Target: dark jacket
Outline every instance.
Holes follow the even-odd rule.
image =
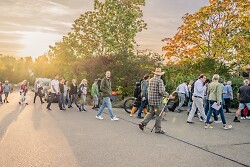
[[[112,94],[111,83],[110,79],[107,79],[106,77],[102,79],[100,88],[102,92],[103,97],[110,97]]]
[[[73,94],[77,94],[77,85],[74,86],[72,83],[70,86],[70,90],[69,94],[72,95]]]

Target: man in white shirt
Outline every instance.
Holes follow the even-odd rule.
[[[203,103],[204,94],[205,86],[204,88],[204,83],[206,79],[206,76],[202,75],[200,75],[198,80],[195,82],[194,87],[194,92],[192,98],[193,99],[192,108],[189,114],[187,121],[187,123],[193,123],[192,120],[192,119],[194,116],[196,109],[198,108],[199,111],[204,120],[206,120],[207,116],[205,115]]]
[[[60,110],[64,110],[62,108],[62,103],[60,99],[61,99],[60,97],[61,95],[59,87],[59,80],[58,82],[59,76],[57,75],[55,75],[55,77],[51,82],[51,96],[49,102],[47,106],[47,110],[51,110],[50,105],[51,107],[51,104],[54,100],[55,96],[57,96]]]
[[[176,92],[178,93],[179,103],[178,107],[176,109],[177,112],[181,112],[181,108],[183,105],[185,101],[185,97],[187,96],[188,97],[189,95],[188,90],[187,83],[185,80],[184,83],[181,84],[177,87]]]

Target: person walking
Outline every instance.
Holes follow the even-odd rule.
[[[59,83],[58,78],[59,80],[59,75],[55,75],[55,77],[51,82],[51,91],[50,89],[51,93],[51,96],[49,102],[47,106],[47,110],[51,110],[51,108],[50,107],[52,102],[53,102],[55,97],[57,96],[58,101],[60,110],[64,110],[62,108],[61,97],[59,96],[61,96],[59,87]]]
[[[239,106],[237,111],[236,112],[235,117],[233,121],[236,122],[240,122],[240,119],[239,121],[238,117],[243,109],[246,107],[248,108],[248,113],[250,110],[250,91],[249,80],[247,79],[243,81],[243,83],[244,85],[239,88],[237,96],[239,101]]]
[[[4,95],[5,95],[4,103],[7,102],[5,103],[9,103],[8,98],[9,94],[11,90],[11,85],[10,87],[9,81],[6,80],[4,85],[3,86]]]
[[[149,107],[150,107],[149,111],[142,121],[139,125],[139,128],[143,131],[145,126],[146,126],[151,119],[156,115],[155,126],[155,133],[164,134],[165,134],[165,131],[161,129],[161,125],[162,117],[161,112],[163,108],[163,97],[167,97],[167,93],[165,92],[165,88],[162,78],[161,80],[161,75],[162,75],[166,72],[162,72],[161,69],[162,68],[156,68],[155,72],[152,73],[154,73],[154,77],[149,80],[148,91],[148,97]]]
[[[42,92],[43,88],[40,82],[41,81],[37,81],[37,82],[34,87],[35,96],[34,97],[34,101],[33,101],[35,104],[36,98],[38,95],[42,104],[43,103],[44,103],[42,99]]]
[[[185,81],[177,87],[176,92],[178,93],[179,103],[178,108],[177,106],[176,111],[180,113],[181,112],[182,112],[181,108],[183,105],[185,101],[185,97],[188,97],[189,95],[187,84],[187,82]]]
[[[0,104],[2,104],[2,100],[3,88],[1,81],[0,83]]]
[[[65,80],[64,85],[64,92],[63,96],[64,96],[62,104],[65,108],[66,110],[66,100],[67,102],[68,107],[70,103],[69,94],[69,89],[68,82],[69,81]]]
[[[97,83],[98,81],[98,79],[95,79],[95,81],[92,85],[91,89],[91,93],[93,100],[93,105],[92,109],[93,109],[97,108],[98,104],[99,91]]]
[[[72,79],[72,84],[71,82],[69,94],[71,98],[70,97],[71,100],[69,105],[68,108],[73,108],[72,105],[74,103],[78,109],[79,113],[81,110],[79,105],[78,105],[76,100],[77,96],[77,89],[78,91],[76,83],[76,79]]]
[[[81,96],[82,100],[81,107],[81,112],[85,112],[84,111],[86,112],[85,106],[86,102],[87,90],[87,80],[85,79],[83,79],[79,87],[79,89]]]
[[[102,112],[103,112],[105,107],[107,106],[108,108],[109,113],[112,121],[117,121],[120,119],[118,118],[113,114],[112,109],[112,105],[110,100],[111,94],[112,96],[111,81],[111,73],[110,71],[106,71],[106,76],[102,79],[100,88],[102,92],[103,99],[103,103],[99,110],[98,111],[98,112],[96,116],[97,119],[102,120],[104,119],[101,116]]]
[[[64,87],[64,82],[65,82],[64,78],[61,78],[59,84],[59,98],[61,105],[60,111],[61,110],[66,110],[64,100],[65,102],[64,97],[64,90],[65,92]]]
[[[27,82],[27,80],[24,80],[22,83],[21,87],[20,88],[20,98],[19,102],[20,106],[22,104],[24,104],[28,105],[27,98],[26,96],[28,91]]]
[[[233,93],[232,86],[231,88],[232,83],[231,81],[227,81],[227,86],[226,84],[223,88],[224,95],[223,93],[223,98],[225,103],[225,107],[226,113],[231,113],[231,111],[229,111],[230,104],[232,99],[233,99]]]
[[[204,120],[208,119],[207,118],[206,114],[205,116],[203,101],[205,89],[204,83],[206,79],[206,75],[205,77],[202,73],[202,75],[200,75],[198,80],[195,82],[194,87],[194,92],[192,98],[193,102],[192,104],[192,108],[190,112],[189,113],[188,120],[187,118],[187,123],[195,123],[192,120],[197,109],[198,108],[199,113],[200,111],[200,117],[201,115]]]
[[[228,125],[226,124],[226,120],[224,115],[222,103],[222,85],[218,82],[219,80],[219,75],[217,74],[215,74],[212,79],[211,85],[210,83],[208,90],[209,100],[209,110],[207,115],[207,119],[205,123],[205,129],[210,129],[214,128],[211,125],[210,118],[212,114],[212,113],[216,113],[213,111],[217,111],[220,113],[223,125],[223,127],[225,130],[233,128],[232,127],[232,125]]]
[[[149,74],[146,74],[144,77],[142,82],[141,83],[141,104],[139,109],[138,112],[137,118],[142,119],[143,117],[141,116],[142,112],[143,111],[144,111],[144,117],[147,113],[148,109],[146,110],[147,111],[143,110],[146,106],[147,109],[148,101],[148,82],[150,78]]]

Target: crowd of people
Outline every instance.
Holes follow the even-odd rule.
[[[204,122],[204,128],[209,129],[214,128],[210,125],[214,122],[217,123],[222,123],[222,127],[226,130],[232,128],[232,125],[227,124],[223,109],[225,109],[225,113],[231,113],[229,109],[231,101],[233,98],[232,81],[226,81],[219,82],[220,77],[218,74],[214,74],[211,81],[204,75],[200,75],[195,81],[190,81],[189,84],[185,81],[176,88],[176,91],[169,95],[165,90],[165,86],[161,77],[164,74],[159,67],[154,71],[154,75],[151,79],[149,74],[146,74],[142,80],[137,84],[134,92],[135,102],[130,115],[132,117],[138,109],[137,118],[143,119],[138,126],[142,131],[151,119],[155,118],[155,133],[163,134],[166,132],[161,129],[161,121],[166,119],[166,113],[170,110],[180,113],[185,110],[181,109],[186,99],[188,99],[188,113],[187,124],[194,124],[193,119],[195,115],[198,115],[199,121]],[[51,82],[51,88],[49,92],[49,98],[47,106],[47,110],[50,111],[52,102],[57,98],[59,110],[64,111],[67,107],[70,108],[76,107],[79,112],[86,112],[87,84],[87,80],[84,78],[78,86],[75,79],[72,79],[71,83],[63,78],[61,78],[56,74],[54,78]],[[113,113],[111,99],[112,94],[111,83],[111,72],[107,70],[103,79],[97,78],[91,87],[91,97],[93,104],[92,109],[97,109],[96,119],[103,120],[102,113],[107,106],[110,117],[112,121],[117,121],[120,119]],[[238,91],[237,97],[239,101],[239,107],[235,114],[234,122],[240,122],[238,117],[241,116],[241,119],[250,119],[250,97],[250,91],[249,80],[246,79]],[[5,103],[9,103],[8,98],[11,88],[7,80],[4,84],[0,83],[0,104]],[[21,83],[20,92],[20,96],[19,105],[24,104],[28,105],[27,96],[28,88],[26,79]],[[33,101],[35,104],[37,96],[38,96],[42,105],[44,102],[43,97],[44,95],[42,82],[37,81],[34,86],[35,95]],[[177,99],[178,103],[175,109],[172,108]],[[103,102],[100,107],[100,100],[102,96]],[[77,98],[80,98],[81,103],[78,104]],[[4,93],[4,100],[2,100],[2,96]],[[144,117],[142,117],[142,113],[144,113]],[[210,119],[212,115],[214,119]],[[221,121],[218,120],[220,116]]]

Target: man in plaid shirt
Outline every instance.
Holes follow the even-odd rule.
[[[152,72],[155,74],[154,77],[149,80],[148,93],[148,100],[149,102],[150,110],[147,114],[143,120],[139,125],[140,130],[144,130],[144,128],[152,118],[156,115],[155,128],[155,133],[163,134],[166,132],[162,130],[161,129],[161,119],[162,121],[161,115],[161,111],[163,107],[162,104],[164,95],[165,96],[167,96],[167,94],[165,91],[165,87],[163,82],[161,78],[161,74],[162,75],[166,72],[161,72],[161,68],[156,68],[155,72]]]

